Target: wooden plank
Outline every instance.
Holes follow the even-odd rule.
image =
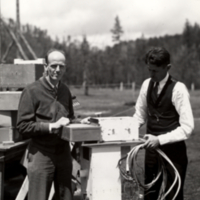
[[[12,127],[12,121],[11,112],[9,111],[0,111],[0,127],[6,127],[4,126],[8,127]]]
[[[55,192],[54,186],[54,182],[53,181],[51,188],[48,200],[52,200]]]
[[[12,40],[6,50],[6,51],[3,56],[1,60],[1,62],[5,62],[5,60],[13,45],[14,45],[14,41]]]
[[[4,152],[6,152],[12,150],[16,151],[16,149],[26,148],[30,141],[31,140],[22,140],[24,141],[20,141],[16,143],[9,145],[2,145],[4,144],[0,143],[0,154]]]
[[[0,111],[0,142],[15,142],[22,140],[22,136],[19,133],[16,128],[17,118],[17,111]],[[8,143],[4,143],[6,144]]]
[[[4,198],[4,178],[5,170],[5,166],[4,162],[0,162],[0,200],[3,200]]]
[[[0,142],[7,141],[14,141],[14,134],[12,128],[0,128]]]
[[[88,148],[85,148],[81,147],[80,156],[81,168],[80,173],[81,183],[81,187],[82,199],[86,199],[85,196],[87,193],[87,191],[91,191],[89,183],[90,183],[89,178],[90,166],[91,150],[92,149],[87,149],[90,151],[83,152]],[[90,158],[86,159],[84,155],[86,152],[89,153],[88,157]]]
[[[93,141],[97,141],[101,140],[101,129],[100,127],[95,125],[81,124],[70,124],[70,125],[63,127],[61,135],[61,139],[73,142]]]
[[[14,200],[24,200],[26,197],[28,193],[29,183],[28,177],[27,175],[20,189],[19,194],[18,192],[16,199]],[[54,183],[52,183],[52,184],[48,200],[52,200],[53,198],[53,196],[55,192],[54,187]]]
[[[18,110],[18,106],[21,95],[22,92],[20,91],[3,91],[1,92],[0,93],[0,111],[16,111]]]
[[[16,142],[22,140],[22,138],[18,131],[17,132],[16,128],[4,127],[2,128],[0,128],[0,142],[7,141],[11,141]]]
[[[137,140],[127,141],[112,141],[114,142],[110,141],[108,142],[92,143],[88,143],[82,144],[83,147],[87,147],[91,148],[93,147],[110,146],[117,146],[115,145],[122,146],[131,146],[140,144],[144,143],[144,140],[138,139]]]
[[[0,77],[0,86],[3,87],[11,87],[19,88],[24,87],[29,84],[33,82],[43,76],[44,68],[44,66],[43,65],[35,64],[25,64],[21,65],[13,64],[1,64],[0,67],[0,72],[1,70]]]
[[[34,51],[33,50],[24,36],[19,30],[18,32],[19,34],[26,46],[29,51],[35,60],[36,58],[37,60],[37,57]]]
[[[0,127],[16,127],[17,119],[17,111],[0,111]]]
[[[9,28],[4,21],[4,20],[1,19],[2,22],[5,28],[8,32],[12,38],[16,45],[19,51],[24,59],[28,60],[28,58],[22,48],[22,47],[19,42],[15,35],[16,34],[12,31],[13,30]]]
[[[26,177],[18,194],[15,200],[24,200],[27,195],[28,191],[29,183],[28,176],[26,176]]]

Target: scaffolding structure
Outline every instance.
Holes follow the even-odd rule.
[[[33,58],[33,59],[37,59],[37,57],[34,51],[25,37],[21,32],[20,27],[20,13],[19,4],[19,0],[16,0],[16,21],[15,32],[12,27],[11,27],[7,24],[5,19],[2,17],[1,10],[1,5],[0,8],[0,63],[5,63],[5,61],[11,49],[15,44],[17,48],[16,58],[21,58],[25,60],[28,60],[28,57],[21,44],[21,40],[23,42],[26,47]],[[11,41],[7,47],[6,50],[2,56],[2,52],[1,46],[2,42],[2,32],[3,28],[8,33],[11,39]]]

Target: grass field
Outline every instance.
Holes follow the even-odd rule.
[[[117,89],[90,89],[88,97],[83,94],[83,90],[79,89],[71,88],[72,93],[76,96],[81,105],[80,107],[75,110],[75,115],[83,117],[90,116],[94,116],[96,112],[102,112],[102,116],[132,116],[134,112],[134,103],[135,103],[139,93],[139,91],[125,90],[121,91]],[[200,200],[200,167],[199,169],[200,161],[200,129],[200,91],[190,91],[191,99],[191,103],[195,120],[195,128],[191,137],[186,141],[187,145],[189,163],[186,177],[185,186],[185,200]],[[140,131],[144,134],[145,130],[144,128]]]
[[[89,91],[89,95],[87,96],[83,95],[83,91],[84,90],[71,88],[72,94],[76,96],[81,105],[80,108],[75,109],[75,111],[76,115],[87,116],[95,115],[96,112],[102,112],[102,116],[112,116],[117,114],[128,109],[130,109],[131,110],[127,113],[125,112],[126,115],[131,115],[134,113],[134,109],[132,105],[132,110],[130,106],[128,106],[124,105],[127,103],[131,103],[135,102],[138,95],[138,90],[136,93],[132,90],[126,90],[120,91],[117,89],[90,89]]]
[[[123,114],[127,116],[127,115],[131,116],[134,112],[134,108],[133,106],[137,99],[139,93],[138,89],[137,91],[131,90],[125,90],[121,91],[118,89],[90,89],[89,91],[89,95],[85,97],[83,90],[74,88],[70,88],[72,92],[72,94],[76,96],[81,105],[80,107],[75,110],[76,115],[87,116],[93,115],[97,112],[102,112],[103,117],[104,116],[112,116],[117,114],[121,116],[123,115]],[[200,118],[200,91],[194,91],[190,92],[191,97],[190,98],[194,116],[196,118]]]

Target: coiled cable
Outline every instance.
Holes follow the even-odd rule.
[[[147,184],[143,184],[139,177],[137,173],[137,169],[139,166],[137,163],[137,157],[138,153],[142,148],[143,150],[143,144],[139,144],[132,148],[128,154],[120,159],[118,162],[118,166],[120,170],[120,172],[122,176],[125,180],[132,181],[136,184],[138,189],[141,188],[146,191],[147,191],[157,182],[161,175],[162,175],[162,182],[157,200],[164,200],[167,195],[168,195],[175,185],[177,183],[178,185],[177,190],[172,200],[174,200],[178,194],[179,191],[181,186],[181,179],[178,171],[175,167],[171,161],[163,151],[158,148],[154,150],[157,151],[158,155],[158,172],[155,178],[151,182]],[[167,175],[166,166],[164,160],[165,160],[170,164],[174,171],[174,180],[172,184],[168,190],[166,192]],[[126,159],[126,171],[122,169],[122,160],[123,160]]]

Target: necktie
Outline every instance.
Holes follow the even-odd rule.
[[[158,90],[159,82],[156,82],[156,83],[152,91],[152,96],[154,103],[156,102],[158,95]]]
[[[154,89],[156,96],[158,96],[158,92],[159,82],[156,82],[156,84],[154,88]]]

